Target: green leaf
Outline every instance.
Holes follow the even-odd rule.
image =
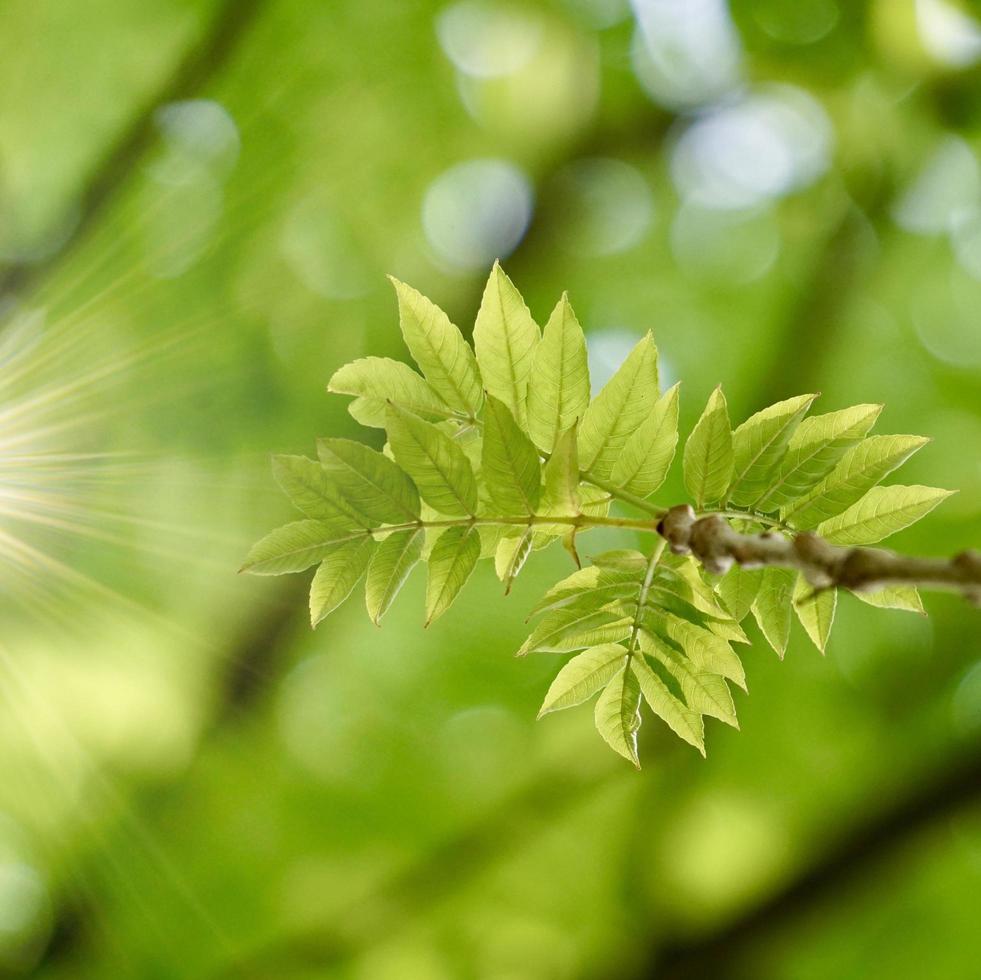
[[[311,624],[314,628],[346,599],[366,571],[374,546],[374,540],[369,536],[339,544],[326,556],[319,566],[312,581],[309,598]]]
[[[635,656],[631,661],[631,668],[636,676],[644,698],[656,716],[662,719],[674,733],[699,750],[704,757],[704,728],[701,715],[687,706],[683,701],[674,696],[668,686],[655,671],[643,656]]]
[[[739,506],[754,505],[770,487],[774,473],[781,461],[790,439],[817,396],[816,394],[807,394],[776,403],[751,416],[734,431],[732,438],[734,463],[732,481],[728,493],[728,500]]]
[[[627,440],[620,456],[614,465],[611,478],[614,485],[640,497],[645,497],[657,490],[664,482],[675,454],[678,438],[679,385],[677,383],[657,401],[647,417]]]
[[[480,539],[476,528],[472,526],[459,526],[446,529],[437,540],[429,557],[426,602],[426,622],[427,626],[448,610],[470,576],[480,556]]]
[[[873,592],[853,592],[856,598],[873,607],[915,612],[921,615],[926,615],[919,593],[915,586],[907,585],[892,585]]]
[[[540,497],[541,467],[538,452],[527,436],[520,430],[507,406],[489,393],[486,400],[484,434],[481,467],[482,476],[492,500],[504,515],[533,515],[536,511]]]
[[[732,649],[728,641],[696,625],[672,616],[664,616],[663,632],[669,639],[682,648],[694,667],[700,671],[719,675],[732,681],[745,690],[746,685],[744,668],[738,656]]]
[[[665,642],[659,637],[644,633],[640,637],[641,646],[645,653],[656,659],[679,683],[687,706],[698,714],[716,718],[733,727],[739,728],[732,697],[724,678],[689,661],[671,644]]]
[[[532,550],[534,542],[534,527],[528,526],[519,537],[505,537],[498,546],[495,556],[495,566],[498,577],[505,585],[505,595],[510,593],[514,580],[523,568]]]
[[[538,624],[519,650],[517,655],[522,656],[530,652],[565,652],[603,643],[618,642],[626,638],[631,632],[632,618],[622,616],[617,612],[602,608],[603,599],[584,597],[583,603],[559,608],[547,613]]]
[[[847,451],[832,471],[811,491],[801,499],[789,505],[780,513],[797,528],[812,528],[824,521],[841,513],[928,442],[927,438],[907,435],[870,436]]]
[[[620,644],[604,644],[589,649],[575,656],[562,668],[549,688],[538,715],[539,718],[550,712],[561,710],[583,703],[604,687],[625,662],[626,651]]]
[[[402,470],[386,456],[360,443],[344,439],[318,439],[318,454],[323,468],[344,497],[355,502],[358,509],[378,524],[399,524],[417,520],[420,515],[420,502],[416,487]]]
[[[528,431],[536,445],[546,453],[552,453],[560,435],[585,414],[590,398],[590,386],[585,337],[566,295],[564,293],[545,326],[543,337],[535,352],[531,374],[533,381],[528,390],[527,411]]]
[[[607,743],[618,753],[630,761],[639,769],[640,764],[637,752],[637,734],[640,724],[640,708],[641,692],[638,680],[628,664],[614,675],[598,699],[594,714],[596,728]]]
[[[411,353],[435,393],[450,407],[470,417],[475,416],[481,405],[483,388],[474,353],[456,326],[452,324],[444,312],[414,289],[396,279],[391,279],[397,294],[402,334]]]
[[[796,573],[789,569],[770,566],[763,570],[759,591],[751,607],[754,617],[768,642],[782,660],[785,653],[790,636],[792,598],[796,580]]]
[[[367,570],[366,593],[366,604],[370,618],[377,625],[404,584],[410,572],[421,557],[423,538],[422,530],[418,528],[391,533],[379,544],[372,555]]]
[[[474,329],[474,343],[481,376],[486,391],[506,406],[522,428],[526,427],[526,403],[533,360],[540,337],[540,331],[518,291],[496,261],[484,290]]]
[[[272,459],[274,478],[293,504],[308,517],[312,519],[346,524],[350,527],[370,528],[376,526],[370,517],[346,498],[336,483],[318,462],[302,456],[280,455]]]
[[[720,385],[710,395],[706,408],[687,440],[683,456],[683,464],[685,485],[700,510],[706,502],[721,500],[731,481],[733,461],[732,433],[724,394]]]
[[[357,396],[357,401],[350,409],[352,415],[364,424],[383,428],[386,401],[428,419],[443,419],[451,416],[454,412],[433,390],[428,383],[407,364],[392,359],[380,357],[365,357],[343,366],[336,371],[328,383],[328,392]],[[372,419],[365,423],[362,418]]]
[[[580,423],[579,436],[579,455],[582,471],[604,480],[609,478],[627,440],[648,415],[659,396],[657,352],[649,332],[634,348],[624,362],[585,412]]]
[[[551,516],[574,516],[580,513],[579,481],[580,475],[578,457],[577,434],[578,424],[574,422],[558,435],[551,455],[543,468],[544,485],[540,502],[540,513]]]
[[[473,471],[470,463],[460,446],[440,429],[412,414],[390,406],[387,416],[386,427],[390,445],[396,461],[411,477],[423,499],[438,512],[453,516],[474,515],[477,507],[477,489]]]
[[[805,494],[830,472],[847,449],[859,442],[872,428],[882,409],[880,404],[862,404],[831,413],[804,419],[793,434],[770,489],[756,503],[756,508],[763,512],[776,510]]]
[[[277,575],[302,571],[321,561],[342,542],[368,536],[366,531],[353,531],[347,527],[315,520],[303,520],[290,523],[275,530],[264,537],[251,548],[241,569],[252,574]]]
[[[863,497],[841,514],[823,522],[817,527],[817,533],[833,543],[844,545],[864,545],[876,543],[919,520],[931,511],[942,501],[952,495],[953,491],[917,485],[907,486],[876,486],[867,491]]]
[[[735,621],[740,622],[748,614],[762,584],[763,569],[745,569],[736,563],[717,585],[719,595]]]
[[[802,575],[798,575],[793,596],[793,606],[798,618],[811,640],[823,655],[826,650],[826,646],[833,623],[837,602],[837,589],[826,589],[816,592]]]

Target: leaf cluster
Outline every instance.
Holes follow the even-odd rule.
[[[327,390],[354,397],[348,410],[364,426],[385,430],[383,450],[336,437],[317,441],[318,458],[276,456],[273,475],[303,517],[272,532],[251,548],[243,569],[260,575],[298,572],[317,566],[310,589],[310,617],[315,627],[363,581],[368,615],[378,624],[417,564],[427,565],[426,625],[447,612],[481,558],[492,559],[507,592],[533,552],[559,539],[579,564],[576,535],[601,525],[653,532],[664,507],[650,500],[666,478],[678,447],[679,388],[659,389],[657,350],[650,334],[642,337],[604,388],[592,398],[584,333],[564,294],[541,330],[509,277],[495,264],[483,293],[470,344],[442,310],[409,286],[394,280],[402,336],[419,370],[389,358],[365,357],[337,370]],[[547,691],[541,714],[576,705],[597,694],[595,725],[611,747],[635,763],[642,702],[675,733],[704,753],[704,716],[737,724],[729,682],[745,687],[743,667],[731,644],[747,640],[739,623],[751,612],[771,645],[783,656],[794,612],[822,651],[834,620],[835,590],[813,594],[791,569],[735,569],[713,584],[693,560],[666,554],[660,538],[651,552],[618,551],[601,554],[550,590],[535,611],[542,617],[519,652],[575,653]],[[878,541],[928,513],[949,492],[925,487],[882,487],[877,484],[927,441],[915,436],[869,436],[882,406],[864,405],[806,418],[816,395],[804,395],[767,407],[732,430],[724,394],[717,388],[683,447],[683,477],[697,511],[724,514],[746,530],[766,528],[782,534],[812,528],[832,542],[861,545]],[[894,588],[865,599],[876,605],[920,609],[914,589]],[[641,517],[611,516],[611,506],[639,512]]]

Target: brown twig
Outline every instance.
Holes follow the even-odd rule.
[[[808,530],[787,536],[775,529],[748,535],[737,531],[719,513],[698,518],[689,504],[672,507],[657,526],[674,554],[693,554],[710,573],[725,574],[735,563],[745,568],[776,566],[798,569],[816,590],[840,587],[856,592],[871,592],[892,584],[903,584],[958,591],[976,605],[981,605],[981,553],[967,549],[949,560],[905,556],[883,549],[835,546]]]

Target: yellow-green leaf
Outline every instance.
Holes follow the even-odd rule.
[[[833,588],[816,591],[802,575],[798,575],[793,596],[793,606],[798,618],[811,640],[823,655],[826,650],[826,646],[833,623],[837,602],[837,590]]]
[[[919,520],[931,511],[954,491],[917,485],[905,486],[873,486],[863,497],[842,513],[823,522],[817,527],[817,533],[831,542],[844,545],[866,545],[876,543]]]
[[[817,396],[816,394],[806,394],[771,405],[750,417],[733,431],[733,478],[727,495],[729,500],[740,507],[754,505],[767,491],[792,435]]]
[[[364,424],[383,428],[385,407],[387,402],[431,420],[450,417],[454,412],[435,392],[428,383],[407,364],[388,358],[371,356],[359,359],[343,366],[336,371],[328,383],[328,391],[356,396],[356,405],[351,406],[351,414]]]
[[[796,573],[789,569],[770,566],[763,570],[759,591],[751,607],[754,617],[765,637],[777,654],[783,659],[790,637],[792,597],[796,581]]]
[[[590,401],[590,387],[585,336],[565,293],[564,293],[546,324],[541,342],[537,345],[530,377],[534,380],[528,387],[527,410],[528,432],[538,447],[546,453],[551,453],[561,433],[565,431],[585,413]]]
[[[893,585],[871,592],[854,592],[855,597],[873,607],[915,612],[921,615],[926,615],[918,590],[914,585]]]
[[[640,724],[640,708],[641,690],[636,676],[628,665],[617,672],[609,682],[597,701],[594,714],[596,728],[607,743],[618,753],[630,761],[639,769],[640,764],[637,752],[637,734]]]
[[[526,429],[526,405],[532,364],[540,337],[540,331],[518,291],[496,261],[484,290],[474,329],[474,345],[484,388],[508,408],[522,429]]]
[[[521,571],[531,553],[534,542],[534,528],[529,526],[518,536],[505,537],[499,543],[495,556],[495,569],[500,580],[505,584],[505,595],[510,593],[514,580]]]
[[[374,540],[369,536],[340,544],[326,556],[319,566],[311,584],[309,599],[311,625],[315,627],[345,600],[365,573],[374,547]]]
[[[451,408],[468,416],[475,416],[481,405],[483,388],[474,353],[456,326],[452,324],[444,312],[413,288],[393,278],[392,282],[397,294],[402,334],[411,353],[435,393]]]
[[[316,520],[302,520],[285,525],[269,533],[251,548],[241,569],[253,574],[276,575],[302,571],[321,561],[342,542],[363,536],[367,537],[367,532],[352,531],[349,527]]]
[[[685,485],[699,509],[707,502],[721,500],[731,481],[733,466],[732,432],[724,394],[720,385],[711,394],[702,415],[692,431],[686,443],[683,456],[683,464]]]
[[[631,661],[631,668],[636,676],[644,698],[655,715],[662,719],[675,734],[698,749],[704,757],[704,727],[701,715],[687,706],[684,702],[673,694],[668,686],[643,656],[635,656]]]
[[[489,393],[486,400],[481,466],[482,477],[492,501],[503,515],[533,515],[536,511],[540,497],[541,467],[538,452],[528,437],[518,426],[507,406]]]
[[[428,575],[426,601],[426,622],[427,626],[448,610],[450,606],[470,576],[480,556],[480,539],[476,528],[472,526],[449,527],[440,535],[432,549],[428,562]]]
[[[460,445],[438,428],[414,415],[390,406],[387,414],[386,427],[390,445],[396,461],[411,477],[423,499],[438,512],[453,516],[474,515],[477,505],[477,491],[475,477],[470,463]]]
[[[346,523],[351,527],[371,528],[377,524],[352,501],[346,498],[341,489],[319,462],[302,456],[280,455],[274,457],[272,462],[274,478],[293,504],[307,517],[317,520]]]
[[[647,417],[627,440],[620,456],[614,465],[611,478],[614,485],[638,496],[645,497],[657,490],[664,482],[675,454],[678,438],[679,385],[675,384],[657,401]]]
[[[579,457],[582,471],[604,480],[609,478],[627,440],[648,415],[659,397],[657,351],[649,332],[634,348],[624,362],[585,412],[579,426]]]
[[[562,668],[549,688],[538,715],[539,718],[548,713],[577,705],[587,700],[604,687],[625,662],[626,651],[620,644],[604,644],[589,649],[575,656]]]
[[[370,618],[377,625],[404,584],[409,574],[421,556],[423,540],[421,528],[392,533],[376,547],[368,565],[366,585],[366,605]]]

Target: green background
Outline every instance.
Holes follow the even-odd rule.
[[[533,720],[559,658],[513,659],[531,605],[569,566],[560,549],[535,556],[508,599],[484,564],[449,615],[424,632],[419,571],[378,630],[355,598],[313,634],[306,623],[304,579],[252,579],[234,574],[249,544],[290,514],[268,471],[272,452],[312,453],[316,435],[360,435],[326,381],[340,364],[367,353],[405,358],[387,272],[417,286],[469,330],[490,264],[499,254],[540,323],[566,288],[590,339],[594,385],[652,328],[667,381],[682,379],[682,426],[691,426],[714,385],[724,382],[734,421],[779,398],[820,389],[820,410],[884,401],[879,430],[932,436],[900,479],[960,490],[924,523],[889,542],[913,553],[945,555],[981,543],[981,19],[981,10],[945,0],[732,0],[557,0],[530,3],[273,0],[6,0],[0,10],[0,972],[49,978],[538,978],[675,976],[753,978],[976,978],[981,957],[981,655],[977,615],[956,597],[927,596],[928,617],[872,609],[846,596],[824,660],[797,627],[782,665],[757,635],[745,653],[750,695],[736,694],[742,731],[709,722],[707,762],[651,719],[642,727],[640,775],[597,738],[587,708]],[[657,499],[682,500],[677,473]]]

